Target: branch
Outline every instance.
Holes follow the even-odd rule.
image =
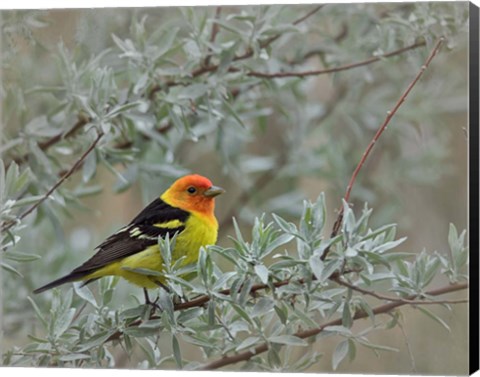
[[[338,72],[364,66],[381,60],[387,58],[404,53],[404,52],[418,48],[426,45],[426,41],[421,41],[405,47],[374,57],[358,62],[321,70],[313,70],[301,72],[288,72],[266,73],[254,71],[249,71],[246,75],[248,76],[271,79],[277,78],[296,77],[300,77],[300,78]],[[230,71],[240,71],[240,69],[235,68],[231,68]]]
[[[3,232],[8,230],[19,221],[23,219],[31,213],[37,208],[68,178],[79,168],[85,159],[88,155],[96,146],[100,140],[104,136],[103,132],[99,132],[97,137],[94,141],[89,147],[82,155],[65,174],[61,176],[59,180],[44,194],[44,196],[20,216],[16,220],[12,220],[3,224],[0,231]]]
[[[213,22],[211,34],[210,39],[210,43],[213,43],[219,31],[219,27],[218,23],[214,22]],[[204,61],[203,65],[205,66],[209,66],[211,57],[212,57],[211,50],[209,48],[209,52]],[[219,6],[216,9],[215,13],[214,20],[218,20],[220,17],[221,12],[223,7]]]
[[[408,86],[395,105],[392,110],[387,112],[387,115],[383,123],[379,128],[367,147],[354,171],[348,184],[344,199],[348,204],[352,188],[359,173],[375,144],[387,127],[391,120],[405,100],[408,95],[415,85],[419,80],[430,64],[434,57],[435,57],[444,41],[442,36],[435,44],[425,62],[413,80]],[[337,218],[334,224],[331,236],[333,237],[337,235],[342,223],[343,215],[343,205],[339,211]],[[329,252],[329,248],[327,248],[321,258],[323,261]]]
[[[266,352],[269,348],[268,343],[263,343],[252,350],[247,351],[230,356],[226,356],[203,366],[198,370],[208,370],[217,369],[229,365],[248,360],[257,355]],[[304,339],[317,335],[324,331],[328,327],[342,324],[342,319],[340,318],[325,323],[319,327],[298,332],[293,335],[299,338]],[[437,296],[457,291],[467,289],[468,287],[468,283],[452,285],[427,292],[428,295]],[[377,307],[372,310],[375,315],[387,313],[400,306],[407,305],[405,302],[391,302]],[[368,317],[368,313],[364,311],[357,311],[353,317],[353,320],[358,320]],[[416,296],[413,295],[408,297],[408,300],[413,300]],[[419,304],[426,304],[421,300]]]
[[[74,126],[70,130],[66,132],[62,132],[41,143],[38,143],[38,147],[43,151],[47,150],[52,146],[59,142],[72,136],[79,130],[91,121],[89,117],[79,114],[78,119]],[[27,161],[28,157],[28,153],[21,156],[15,157],[11,160],[19,164],[21,164]],[[7,170],[11,162],[6,166]]]
[[[339,284],[366,295],[369,295],[378,299],[393,302],[397,302],[414,305],[417,304],[425,305],[426,304],[453,304],[468,303],[468,299],[452,300],[431,301],[419,300],[413,300],[401,298],[387,296],[379,294],[373,291],[367,290],[349,283],[343,280],[339,276],[331,279]]]
[[[202,295],[186,302],[174,304],[174,311],[178,311],[183,310],[194,307],[200,307],[210,301],[211,297],[208,295]],[[271,287],[277,288],[289,284],[291,280],[289,279],[273,283],[272,285],[260,284],[253,285],[249,293],[252,294],[260,290],[273,288]],[[123,332],[124,331],[118,330],[107,339],[106,342],[118,339],[122,336]],[[133,327],[138,326],[142,323],[142,320],[136,320],[129,324],[129,327]],[[231,295],[231,289],[225,289],[217,292],[217,293],[225,295]],[[302,284],[305,282],[304,279],[299,279],[296,283]],[[150,319],[159,319],[159,316],[151,316]]]
[[[323,4],[314,8],[309,12],[303,16],[299,18],[293,22],[293,25],[297,25],[308,19],[310,17],[316,13],[327,4]]]

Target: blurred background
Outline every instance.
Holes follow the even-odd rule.
[[[300,214],[303,199],[315,200],[322,191],[326,196],[330,230],[332,226],[350,177],[370,139],[421,66],[438,36],[446,36],[447,42],[391,122],[361,172],[352,193],[353,208],[359,213],[366,201],[373,210],[372,227],[397,222],[397,237],[409,237],[400,248],[404,252],[436,251],[447,254],[447,235],[450,222],[460,230],[467,229],[468,3],[328,4],[306,20],[292,25],[316,5],[222,7],[215,41],[210,39],[216,7],[17,11],[1,11],[2,41],[2,158],[6,164],[13,158],[27,154],[32,174],[31,194],[43,194],[90,142],[86,128],[77,132],[78,137],[66,138],[46,151],[32,151],[32,143],[44,141],[75,124],[76,114],[87,107],[82,99],[101,105],[102,97],[91,87],[111,79],[104,102],[111,106],[131,97],[142,100],[157,81],[182,80],[186,84],[160,93],[147,112],[129,117],[133,124],[120,124],[121,131],[110,133],[100,148],[48,203],[26,221],[15,250],[42,256],[36,261],[12,264],[22,277],[3,269],[2,352],[28,343],[28,335],[36,332],[37,320],[28,299],[33,289],[67,272],[87,259],[104,238],[124,225],[178,177],[192,171],[206,176],[228,192],[217,199],[216,212],[220,225],[218,245],[231,245],[233,215],[247,236],[256,215],[275,212],[293,220]],[[468,369],[468,330],[467,305],[460,305],[450,311],[442,307],[431,308],[449,324],[451,333],[413,308],[402,308],[403,327],[372,335],[372,342],[398,348],[400,352],[382,352],[378,358],[372,350],[359,348],[354,361],[341,363],[338,373],[376,373],[465,374]],[[248,52],[249,43],[260,45],[276,34],[282,35],[267,47],[255,49],[252,58],[238,64],[238,72],[222,72],[208,76],[188,77],[211,46],[213,63],[231,65],[231,51]],[[417,44],[401,53],[361,67],[329,74],[273,79],[247,76],[246,71],[287,72],[319,70],[358,62]],[[325,356],[309,369],[313,372],[331,372],[331,354],[339,339],[328,338],[311,345]],[[136,305],[132,296],[142,297],[141,291],[120,280],[111,305],[118,308]],[[162,62],[151,64],[150,46],[164,43],[169,52]],[[134,368],[143,357],[138,353],[116,366]],[[184,127],[170,125],[171,110],[181,117]],[[185,343],[182,355],[194,359],[196,350]],[[50,293],[33,298],[41,307],[51,299]],[[362,329],[364,320],[354,325]]]

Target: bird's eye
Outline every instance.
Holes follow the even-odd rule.
[[[191,186],[186,190],[191,194],[197,193],[195,192],[197,191],[195,187]]]

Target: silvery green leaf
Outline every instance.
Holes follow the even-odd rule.
[[[439,258],[436,258],[432,260],[432,262],[427,265],[426,270],[422,276],[423,280],[423,285],[426,286],[432,281],[441,265],[441,262]]]
[[[267,268],[263,265],[255,265],[254,268],[255,272],[258,276],[264,285],[268,283],[268,278],[269,272]]]
[[[359,343],[371,349],[385,351],[395,352],[399,352],[399,350],[395,348],[387,346],[374,344],[370,342],[365,340],[365,339],[360,337],[356,339],[358,343]]]
[[[350,328],[353,324],[353,320],[352,316],[348,302],[347,301],[344,305],[342,316],[342,323],[346,328]]]
[[[19,169],[17,164],[16,164],[14,160],[10,165],[8,169],[4,178],[4,182],[1,184],[2,188],[5,193],[6,196],[12,196],[17,191],[13,189],[17,181],[19,173]],[[3,165],[3,160],[2,163],[2,167],[0,171],[0,174],[4,176],[5,172]]]
[[[322,281],[323,277],[324,266],[324,262],[322,261],[318,255],[312,255],[309,259],[309,264],[312,271],[315,276],[318,280]]]
[[[0,159],[0,205],[3,205],[4,196],[6,195],[6,191],[5,172],[5,167],[3,161],[3,159]]]
[[[149,76],[149,72],[144,72],[138,79],[132,89],[133,93],[137,95],[143,91],[147,85],[148,84]]]
[[[288,310],[285,306],[281,307],[275,304],[274,309],[280,320],[282,324],[286,324],[288,319]]]
[[[184,130],[185,128],[185,127],[179,116],[178,116],[173,107],[172,105],[170,108],[169,106],[168,113],[170,118],[177,130]]]
[[[246,32],[236,27],[231,23],[228,23],[223,21],[219,19],[216,19],[211,21],[217,24],[223,28],[231,32],[240,35],[238,36],[242,36]]]
[[[8,150],[17,146],[23,143],[23,139],[21,138],[17,138],[12,140],[6,141],[4,141],[0,147],[0,154],[2,155],[8,151]]]
[[[139,107],[139,106],[144,104],[144,101],[133,101],[135,102],[130,102],[120,105],[116,106],[105,115],[105,119],[110,119],[128,110]]]
[[[59,360],[65,362],[80,360],[86,360],[91,358],[91,355],[84,354],[80,353],[72,353],[74,354],[63,355],[59,357]]]
[[[367,313],[373,324],[375,320],[375,315],[372,309],[369,304],[362,299],[359,303],[361,309],[366,313]]]
[[[118,171],[115,168],[107,159],[102,157],[102,162],[107,169],[113,174],[121,181],[126,184],[129,184],[129,181]]]
[[[351,234],[355,227],[355,218],[354,214],[352,210],[349,206],[347,202],[343,201],[343,217],[342,228],[343,232],[347,234]]]
[[[112,288],[108,288],[103,292],[102,301],[103,305],[108,305],[111,301],[113,297],[114,289]]]
[[[261,341],[261,338],[256,336],[252,336],[254,337],[248,337],[241,342],[235,349],[237,352],[241,350],[246,349],[251,347],[260,341]]]
[[[207,253],[203,247],[199,249],[199,255],[197,263],[199,273],[203,281],[206,282],[208,281],[206,261],[207,257]]]
[[[459,241],[463,241],[463,232],[461,237],[458,236],[458,233],[456,228],[454,224],[450,223],[449,225],[449,229],[448,238],[449,245],[453,246],[459,243],[457,242]],[[462,242],[461,242],[462,244],[464,243]]]
[[[51,137],[56,136],[59,132],[59,130],[53,127],[51,127],[47,118],[44,114],[40,116],[32,119],[25,127],[26,132],[31,135],[34,135],[38,137]]]
[[[19,277],[23,278],[23,276],[17,269],[10,265],[4,262],[0,262],[0,266],[6,271],[10,272],[11,273],[18,276]]]
[[[43,314],[39,308],[36,304],[31,297],[27,297],[27,299],[31,304],[37,316],[45,327],[47,326],[47,322]]]
[[[396,247],[402,243],[407,239],[407,237],[403,237],[395,241],[393,241],[387,242],[376,247],[372,250],[372,252],[381,254],[388,250],[392,249]]]
[[[143,306],[140,306],[128,309],[127,309],[119,313],[119,315],[120,319],[125,320],[126,320],[139,317],[143,314],[144,310],[144,308]]]
[[[197,286],[192,284],[186,280],[174,275],[169,274],[165,274],[166,279],[170,282],[168,283],[175,282],[189,289],[198,293],[199,293],[197,290]]]
[[[176,336],[177,335],[172,335],[172,346],[174,358],[178,368],[182,369],[183,367],[181,352],[178,340]]]
[[[377,273],[369,274],[368,277],[369,280],[374,281],[391,280],[395,278],[395,274],[391,272],[381,272]]]
[[[204,96],[208,92],[209,88],[207,85],[200,83],[196,83],[198,84],[193,84],[188,86],[184,88],[178,96],[178,98],[183,99],[188,99],[195,100],[200,97]]]
[[[392,228],[396,228],[396,224],[389,224],[379,228],[374,231],[369,230],[365,236],[360,239],[361,241],[365,241],[374,238],[380,234],[384,233],[388,231]]]
[[[223,273],[220,278],[216,281],[212,288],[213,291],[216,291],[224,287],[224,286],[228,281],[231,278],[237,274],[237,272],[235,271],[230,271],[232,272]]]
[[[159,332],[158,328],[145,327],[137,326],[129,326],[124,329],[124,333],[130,336],[137,337],[145,337],[155,335],[159,333]]]
[[[351,336],[352,334],[351,330],[343,326],[328,326],[324,328],[324,332],[330,332],[336,334],[338,334],[344,336]]]
[[[37,260],[41,258],[41,256],[34,254],[25,253],[16,251],[6,251],[4,254],[5,259],[7,259],[19,262],[28,262]]]
[[[271,242],[268,244],[261,256],[263,258],[268,255],[280,246],[285,244],[291,241],[294,237],[293,235],[289,234],[282,234],[276,238]]]
[[[435,314],[431,311],[423,307],[419,306],[416,307],[416,308],[429,317],[438,323],[442,326],[450,333],[451,333],[451,330],[447,323],[437,315]]]
[[[84,300],[90,303],[93,307],[98,308],[98,305],[94,296],[88,287],[82,283],[74,283],[73,286],[75,293]]]
[[[373,266],[368,266],[369,262],[374,264],[377,265],[381,264],[387,268],[389,270],[392,268],[384,256],[373,252],[364,251],[363,250],[362,255],[367,257],[368,258],[363,260],[367,264],[368,268],[368,272],[370,275],[373,274]]]
[[[166,291],[163,288],[158,290],[159,296],[158,305],[166,312],[170,319],[173,324],[175,323],[174,309],[172,301],[170,297]]]
[[[348,339],[349,347],[348,345],[348,350],[349,360],[352,361],[355,359],[356,355],[356,347],[355,343],[352,339]]]
[[[265,297],[261,297],[254,306],[251,312],[251,318],[253,318],[264,315],[271,311],[273,309],[274,305],[274,301],[272,299]]]
[[[348,340],[342,340],[336,347],[334,352],[332,356],[332,366],[334,370],[336,370],[341,361],[347,356],[348,352],[349,345]]]
[[[245,125],[240,117],[232,106],[228,101],[224,99],[223,101],[222,101],[227,111],[236,121],[242,128],[246,129],[246,125]]]
[[[85,159],[82,168],[82,174],[83,182],[88,182],[94,175],[96,171],[97,165],[97,158],[96,153],[92,152]]]
[[[187,322],[191,320],[196,319],[204,312],[203,308],[196,307],[198,308],[191,308],[184,310],[181,311],[177,319],[179,323],[182,323]]]
[[[251,291],[251,289],[253,285],[253,279],[249,277],[243,282],[240,291],[237,298],[237,303],[241,305],[245,305],[247,301]]]
[[[321,274],[321,278],[319,279],[321,282],[325,281],[338,269],[343,265],[343,260],[339,258],[337,259],[329,260],[324,263],[324,268]]]
[[[278,345],[276,348],[275,345],[269,348],[267,355],[267,359],[270,366],[274,368],[279,368],[282,363],[280,357],[278,349]]]
[[[216,305],[215,301],[210,300],[207,305],[207,311],[208,325],[211,326],[215,325],[216,319],[215,311]]]
[[[58,315],[60,316],[56,319],[54,327],[53,332],[54,337],[58,338],[60,336],[67,330],[71,323],[73,319],[76,312],[76,308],[71,308]]]
[[[246,312],[241,306],[234,303],[231,303],[232,307],[237,313],[243,319],[250,324],[253,324],[252,320],[248,314]]]
[[[241,231],[239,227],[236,219],[234,218],[232,218],[236,238],[240,243],[244,244],[245,242],[243,239],[243,237]]]
[[[268,338],[268,341],[274,343],[297,346],[307,346],[308,344],[306,341],[296,336],[290,335],[281,335],[279,336],[275,336]]]
[[[95,347],[99,346],[102,344],[116,332],[116,330],[112,329],[114,330],[106,330],[98,333],[94,335],[85,342],[81,344],[80,348],[76,349],[76,352],[83,352]]]
[[[285,220],[279,216],[275,214],[272,214],[273,217],[275,221],[282,230],[286,233],[294,234],[296,231],[297,230],[295,225],[292,223],[290,223]]]
[[[153,57],[154,62],[170,51],[175,40],[177,40],[176,37],[180,29],[179,27],[169,27],[168,29],[163,31],[161,36],[157,42],[155,43],[156,47],[155,55]]]
[[[195,59],[199,58],[203,55],[202,54],[197,44],[194,40],[188,40],[183,46],[183,48],[185,51],[190,57],[190,58]]]
[[[313,321],[309,316],[308,313],[303,310],[300,310],[296,308],[294,308],[293,311],[294,315],[302,321],[305,325],[306,326],[311,328],[318,327],[318,324]]]
[[[353,257],[357,256],[358,254],[357,250],[355,250],[355,249],[351,247],[347,247],[347,249],[345,251],[345,256],[348,257],[352,258]]]

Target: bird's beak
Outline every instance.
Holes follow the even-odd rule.
[[[221,194],[225,193],[225,191],[223,188],[215,186],[212,186],[204,192],[204,196],[213,198]]]

